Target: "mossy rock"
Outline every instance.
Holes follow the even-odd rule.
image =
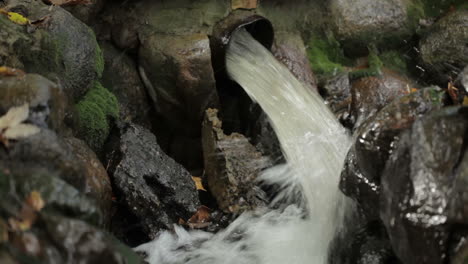
[[[343,65],[348,63],[348,59],[345,57],[342,49],[339,42],[332,36],[334,35],[325,36],[322,34],[314,34],[308,43],[307,50],[307,55],[309,59],[312,69],[319,79],[319,81],[328,78],[335,76],[339,73],[344,71],[345,67]]]
[[[76,126],[76,131],[77,137],[83,139],[95,152],[99,153],[99,151],[103,145],[109,134],[112,119],[118,118],[119,112],[118,102],[114,94],[113,94],[102,86],[99,82],[95,82],[93,88],[88,91],[81,101],[77,103],[76,108],[77,119]]]

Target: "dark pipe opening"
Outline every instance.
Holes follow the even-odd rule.
[[[216,25],[213,30],[213,34],[210,39],[210,43],[212,55],[212,63],[215,75],[217,89],[221,105],[220,114],[223,121],[223,130],[228,134],[234,132],[238,132],[249,136],[249,131],[252,130],[253,124],[258,118],[261,112],[259,106],[254,103],[240,86],[229,78],[226,68],[226,52],[233,33],[242,28],[244,28],[259,42],[269,50],[273,45],[274,33],[273,27],[270,21],[263,17],[246,11],[232,12],[230,15]]]

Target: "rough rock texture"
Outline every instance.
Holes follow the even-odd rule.
[[[299,32],[294,33],[290,32],[275,32],[275,42],[272,48],[272,52],[276,58],[284,64],[298,80],[307,85],[311,90],[316,91],[317,89],[317,83],[314,75],[311,69],[304,44]]]
[[[330,0],[329,7],[332,22],[337,39],[343,42],[345,49],[351,53],[358,54],[361,52],[366,53],[368,44],[372,42],[376,43],[378,42],[388,46],[393,42],[397,41],[401,35],[408,35],[408,17],[406,9],[406,0],[387,0],[383,1],[365,0],[357,0],[353,1],[343,0]]]
[[[94,198],[104,214],[105,222],[109,222],[110,211],[112,200],[112,190],[110,180],[106,170],[99,160],[96,155],[88,146],[84,141],[74,138],[66,138],[65,141],[70,147],[76,158],[80,160],[83,165],[83,169],[81,171],[86,178],[86,183],[83,192]]]
[[[69,13],[60,7],[51,8],[40,1],[14,0],[8,0],[6,9],[22,9],[27,15],[28,19],[34,21],[45,17],[49,18],[39,30],[37,34],[41,34],[42,38],[35,38],[35,44],[45,50],[42,53],[31,50],[31,46],[27,46],[22,49],[15,50],[21,56],[20,61],[24,64],[24,68],[27,72],[36,73],[40,73],[54,81],[57,78],[69,97],[75,102],[81,98],[92,85],[93,81],[101,76],[104,66],[101,52],[94,35],[93,31],[84,24]]]
[[[420,51],[421,59],[427,69],[436,74],[436,81],[442,84],[446,83],[451,79],[455,79],[458,75],[468,63],[468,10],[461,10],[447,14],[429,28],[429,32],[420,42]]]
[[[199,201],[197,191],[189,173],[181,166],[163,152],[156,141],[156,137],[143,127],[128,123],[119,124],[119,133],[111,140],[108,158],[110,166],[109,170],[119,202],[134,215],[146,234],[154,238],[161,229],[171,229],[173,224],[178,222],[180,218],[186,221],[194,214],[199,205]]]
[[[67,104],[65,96],[61,88],[49,80],[37,74],[26,74],[25,76],[11,77],[6,77],[0,78],[0,113],[5,113],[9,108],[22,105],[28,102],[30,109],[30,115],[28,120],[32,123],[40,127],[48,127],[56,131],[61,132],[65,130],[63,123]]]
[[[229,136],[225,135],[221,127],[223,123],[217,118],[217,109],[208,109],[203,123],[202,136],[206,180],[210,191],[217,201],[219,208],[226,212],[237,213],[249,209],[265,205],[265,197],[263,192],[256,184],[256,180],[258,175],[262,169],[268,166],[268,162],[248,141],[243,135],[237,133],[233,133]]]
[[[447,263],[449,239],[451,233],[457,234],[457,230],[465,228],[468,218],[466,207],[468,191],[466,181],[468,174],[466,162],[466,152],[468,129],[468,109],[464,107],[449,107],[433,113],[415,122],[411,129],[402,134],[401,138],[387,164],[382,177],[382,188],[380,198],[381,205],[380,216],[386,227],[396,254],[404,263]]]
[[[380,76],[375,76],[365,77],[352,81],[352,85],[351,94],[352,98],[351,107],[351,118],[354,124],[354,128],[356,129],[368,118],[376,113],[385,106],[396,98],[409,93],[412,86],[411,82],[407,79],[392,72],[384,69]]]
[[[352,99],[351,96],[351,84],[349,78],[348,73],[342,73],[331,79],[327,80],[321,91],[320,91],[325,100],[325,102],[331,109],[337,118],[342,122],[349,118],[350,114],[350,107]]]
[[[101,11],[105,4],[106,0],[89,0],[87,4],[77,5],[65,6],[65,9],[70,12],[73,16],[80,20],[84,23],[89,25],[96,20],[97,15]]]
[[[441,107],[443,95],[438,87],[426,88],[397,99],[377,113],[374,117],[367,120],[356,133],[356,140],[348,153],[341,176],[340,185],[340,189],[347,195],[358,201],[364,214],[370,219],[378,219],[379,213],[379,204],[378,199],[380,191],[381,176],[388,158],[393,151],[395,145],[398,141],[400,133],[412,125],[415,120],[430,111]]]
[[[102,84],[116,96],[119,104],[120,116],[121,120],[130,121],[147,128],[151,127],[150,115],[152,108],[145,87],[142,82],[138,73],[136,64],[126,53],[119,51],[110,44],[104,43],[102,46],[106,68],[103,73]]]

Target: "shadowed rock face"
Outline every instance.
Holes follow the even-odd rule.
[[[456,230],[463,230],[466,226],[468,215],[466,208],[468,188],[466,182],[467,177],[466,162],[468,126],[468,112],[466,107],[451,107],[437,111],[415,122],[411,129],[403,133],[400,140],[388,162],[382,176],[380,216],[388,231],[393,248],[398,257],[405,263],[445,263],[449,257],[449,249],[451,234],[462,234]]]
[[[219,208],[226,212],[233,213],[239,213],[243,211],[265,205],[265,195],[261,189],[257,186],[257,177],[263,168],[266,168],[269,164],[268,160],[262,157],[261,153],[256,150],[243,135],[236,133],[226,136],[221,128],[221,122],[217,116],[217,110],[213,109],[208,109],[203,124],[202,135],[204,158],[206,180],[210,191],[216,199]]]
[[[197,191],[189,173],[161,150],[156,141],[156,137],[144,128],[137,125],[127,123],[119,125],[118,132],[111,140],[108,158],[110,166],[109,170],[119,203],[134,215],[146,234],[154,238],[161,229],[171,229],[173,224],[177,223],[179,219],[187,220],[194,214],[199,206],[199,201]]]
[[[378,219],[379,213],[379,204],[378,199],[380,191],[381,176],[388,158],[393,151],[396,143],[398,142],[400,133],[411,126],[415,120],[430,111],[441,107],[442,92],[436,87],[432,87],[419,90],[419,91],[397,99],[382,109],[373,117],[364,122],[357,132],[357,137],[355,142],[348,154],[343,171],[341,175],[340,188],[345,194],[357,200],[362,208],[365,215],[370,219]]]

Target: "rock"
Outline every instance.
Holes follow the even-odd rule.
[[[339,74],[335,77],[328,80],[323,87],[321,93],[325,100],[325,103],[330,106],[331,109],[335,115],[342,123],[346,121],[350,116],[350,106],[352,101],[351,94],[351,85],[348,74],[347,72]]]
[[[50,128],[58,132],[64,132],[65,128],[63,122],[67,105],[65,96],[61,88],[49,80],[37,74],[27,74],[23,77],[6,77],[0,78],[0,113],[6,113],[11,107],[18,106],[29,103],[30,111],[28,121],[40,127]]]
[[[466,66],[461,73],[460,73],[455,82],[455,86],[460,88],[465,90],[459,91],[461,94],[468,95],[468,66]]]
[[[139,61],[154,89],[150,94],[154,94],[156,98],[152,98],[159,114],[163,116],[181,133],[191,135],[198,135],[204,111],[207,107],[217,103],[217,96],[214,76],[211,64],[211,56],[208,36],[201,34],[195,34],[184,36],[162,36],[156,35],[143,42],[139,52]]]
[[[237,133],[233,133],[229,136],[225,135],[221,127],[223,123],[217,118],[217,109],[208,109],[203,123],[202,136],[206,182],[210,191],[217,201],[219,208],[226,212],[235,213],[265,205],[265,194],[257,185],[256,179],[260,172],[269,165],[267,160],[253,147],[243,135]]]
[[[103,73],[102,84],[117,97],[120,111],[120,118],[123,120],[136,123],[147,128],[151,128],[151,122],[150,117],[152,106],[146,92],[145,87],[141,80],[137,70],[137,66],[133,60],[125,53],[119,51],[110,44],[104,43],[102,45],[105,63],[106,67]]]
[[[86,179],[85,182],[85,187],[83,192],[90,195],[91,197],[95,198],[96,202],[100,207],[104,215],[106,224],[109,220],[112,201],[112,191],[110,179],[104,167],[99,160],[96,155],[88,146],[85,142],[75,138],[67,138],[65,140],[78,160],[83,164],[82,172]]]
[[[116,196],[120,203],[138,219],[138,223],[151,238],[155,238],[161,229],[171,229],[173,224],[177,223],[179,219],[188,220],[197,210],[199,203],[197,191],[189,173],[161,150],[156,141],[156,137],[147,130],[137,125],[127,123],[119,125],[118,134],[114,135],[109,144],[108,159],[111,178],[115,187]]]
[[[412,86],[411,82],[407,79],[383,68],[381,75],[360,78],[352,81],[351,95],[352,99],[351,106],[351,120],[354,124],[354,129],[358,129],[361,124],[368,118],[376,114],[381,109],[395,99],[409,93]]]
[[[461,227],[466,227],[468,216],[466,208],[466,199],[468,191],[466,183],[467,176],[466,153],[468,126],[468,109],[464,107],[448,107],[432,113],[416,121],[409,130],[403,133],[388,162],[382,176],[380,216],[386,227],[395,253],[404,263],[428,263],[432,264],[447,263],[450,233]]]
[[[72,14],[72,15],[84,23],[88,25],[89,25],[93,22],[94,22],[98,14],[102,9],[103,8],[106,1],[107,0],[89,0],[87,4],[75,5],[66,6],[63,8]]]
[[[330,11],[331,19],[335,34],[338,40],[343,42],[346,52],[355,55],[366,55],[368,44],[373,42],[387,46],[395,46],[402,37],[409,35],[409,17],[407,11],[406,0],[400,0],[379,1],[369,0],[358,0],[354,1],[340,0],[330,0],[328,8]]]
[[[307,55],[303,40],[298,32],[293,33],[289,32],[275,32],[275,42],[272,48],[272,52],[276,58],[284,64],[298,80],[308,86],[311,90],[316,91],[317,89],[317,82],[311,68]]]
[[[449,80],[454,80],[468,63],[468,48],[466,45],[468,38],[468,10],[461,10],[450,13],[440,19],[433,25],[429,29],[428,34],[421,39],[419,46],[420,56],[424,66],[431,72],[435,74],[434,79],[442,85],[446,85]]]
[[[381,110],[373,117],[364,122],[356,132],[356,139],[346,158],[340,181],[340,189],[347,195],[358,201],[365,215],[370,219],[378,219],[379,215],[379,204],[378,199],[380,191],[380,179],[386,163],[388,159],[399,139],[400,133],[411,126],[415,120],[432,110],[440,108],[442,105],[443,94],[438,87],[430,87],[415,92],[395,100]]]
[[[73,102],[77,101],[92,87],[94,80],[101,77],[102,72],[104,68],[104,64],[101,52],[93,31],[69,13],[60,7],[51,8],[40,1],[16,0],[7,1],[6,9],[21,9],[28,13],[27,18],[32,21],[47,18],[47,21],[40,25],[45,29],[38,29],[35,39],[32,43],[40,47],[41,53],[34,50],[31,45],[23,46],[16,51],[20,58],[26,72],[42,74],[52,80],[59,79],[59,84],[63,86],[65,92]]]

